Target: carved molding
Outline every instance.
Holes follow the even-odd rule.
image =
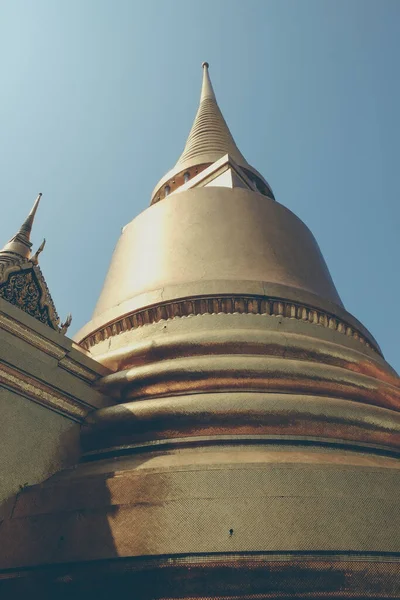
[[[0,364],[0,384],[30,399],[73,420],[80,422],[85,418],[92,408],[88,405],[78,402],[70,396],[48,385],[32,376],[22,372],[2,362]]]
[[[42,305],[47,307],[49,314],[50,319],[52,323],[53,328],[59,331],[60,318],[59,317],[48,287],[39,265],[34,265],[33,270],[37,278],[42,292],[41,301]]]
[[[6,281],[10,273],[23,269],[29,261],[18,255],[10,253],[0,255],[0,282]]]
[[[101,342],[126,331],[165,320],[193,315],[212,314],[222,313],[227,314],[239,313],[244,314],[255,314],[295,319],[315,325],[331,329],[357,340],[362,344],[380,354],[379,350],[375,347],[356,329],[333,315],[312,307],[275,298],[270,298],[263,296],[234,296],[202,297],[178,300],[155,305],[136,311],[117,320],[90,334],[80,342],[80,346],[88,350],[93,346]]]

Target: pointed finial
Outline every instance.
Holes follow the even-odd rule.
[[[202,62],[203,74],[203,78],[201,94],[200,103],[206,99],[213,99],[216,103],[216,98],[211,82],[208,69],[209,69],[209,62]]]
[[[72,315],[69,313],[66,318],[65,322],[60,325],[60,333],[64,334],[65,335],[68,329],[71,324],[72,320]]]
[[[11,252],[19,255],[25,258],[29,258],[31,246],[30,235],[35,216],[42,194],[43,193],[39,193],[31,210],[28,216],[16,234],[4,247],[1,252]]]
[[[33,264],[36,265],[38,264],[38,258],[44,248],[46,243],[46,239],[43,239],[42,243],[41,244],[32,258],[30,259]]]

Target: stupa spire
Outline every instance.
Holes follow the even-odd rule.
[[[24,222],[18,231],[3,248],[1,252],[13,253],[21,256],[24,258],[29,258],[31,250],[32,244],[30,241],[30,236],[34,220],[40,201],[42,194],[39,193],[29,214]]]
[[[209,74],[209,62],[202,62],[203,74],[203,78],[201,94],[200,102],[207,98],[210,98],[216,101],[215,93],[213,89]]]
[[[226,155],[230,156],[236,164],[245,171],[246,175],[257,182],[257,189],[262,193],[266,192],[268,196],[273,197],[272,192],[264,178],[248,163],[239,149],[219,108],[209,74],[209,63],[202,62],[203,75],[199,106],[190,132],[183,151],[176,164],[159,182],[152,193],[152,204],[159,201],[178,188],[184,183]]]
[[[174,169],[178,169],[181,167],[192,166],[196,164],[213,163],[224,155],[229,153],[240,166],[248,166],[247,162],[241,153],[236,144],[226,122],[218,105],[209,74],[209,64],[205,61],[202,66],[203,70],[203,79],[199,107],[191,130],[184,149]]]

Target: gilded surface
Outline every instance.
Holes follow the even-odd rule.
[[[400,413],[391,410],[367,405],[339,398],[302,394],[282,394],[271,392],[232,392],[228,394],[222,392],[204,393],[137,400],[97,411],[88,417],[82,440],[83,451],[91,456],[151,447],[179,447],[228,443],[235,444],[263,443],[267,446],[275,441],[298,443],[317,443],[340,447],[344,446],[400,452]],[[363,456],[367,464],[376,464],[377,455]],[[288,454],[297,461],[295,454]]]
[[[95,329],[127,314],[123,303],[137,299],[136,310],[155,304],[177,301],[187,298],[210,296],[236,295],[246,297],[255,286],[264,290],[255,294],[318,308],[323,312],[340,316],[343,306],[316,241],[306,226],[292,213],[277,202],[247,189],[234,188],[202,187],[174,194],[165,202],[160,202],[143,212],[125,227],[116,247],[102,292],[97,303],[93,317],[99,324]],[[158,290],[158,298],[149,303],[148,298],[154,290]],[[311,295],[316,303],[301,300],[302,295]],[[276,294],[271,290],[279,285],[284,293]]]
[[[82,428],[82,460],[75,468],[62,471],[42,484],[22,491],[0,529],[1,598],[14,598],[21,590],[65,598],[133,597],[138,600],[175,599],[349,598],[400,599],[400,513],[398,504],[400,429],[400,379],[384,360],[375,341],[360,323],[345,311],[314,237],[304,224],[280,204],[253,190],[203,187],[177,193],[150,208],[125,227],[116,251],[93,320],[78,337],[99,361],[113,370],[94,383],[96,387],[119,403],[88,414]],[[165,176],[157,188],[192,165],[216,160],[233,141],[218,111],[205,65],[202,104],[178,170]],[[3,368],[5,384],[51,404],[51,391]],[[62,359],[60,365],[73,370],[71,363]]]

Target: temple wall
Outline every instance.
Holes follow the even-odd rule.
[[[4,504],[0,512],[0,519],[9,505],[7,499],[27,486],[42,482],[58,470],[76,462],[79,456],[79,432],[81,424],[90,411],[109,405],[111,401],[92,388],[98,378],[110,372],[88,356],[66,336],[53,330],[4,300],[0,298],[0,502]]]
[[[12,391],[2,387],[0,391],[0,475],[0,502],[27,486],[41,482],[61,468],[75,462],[79,454],[79,424],[57,413],[47,409]]]

